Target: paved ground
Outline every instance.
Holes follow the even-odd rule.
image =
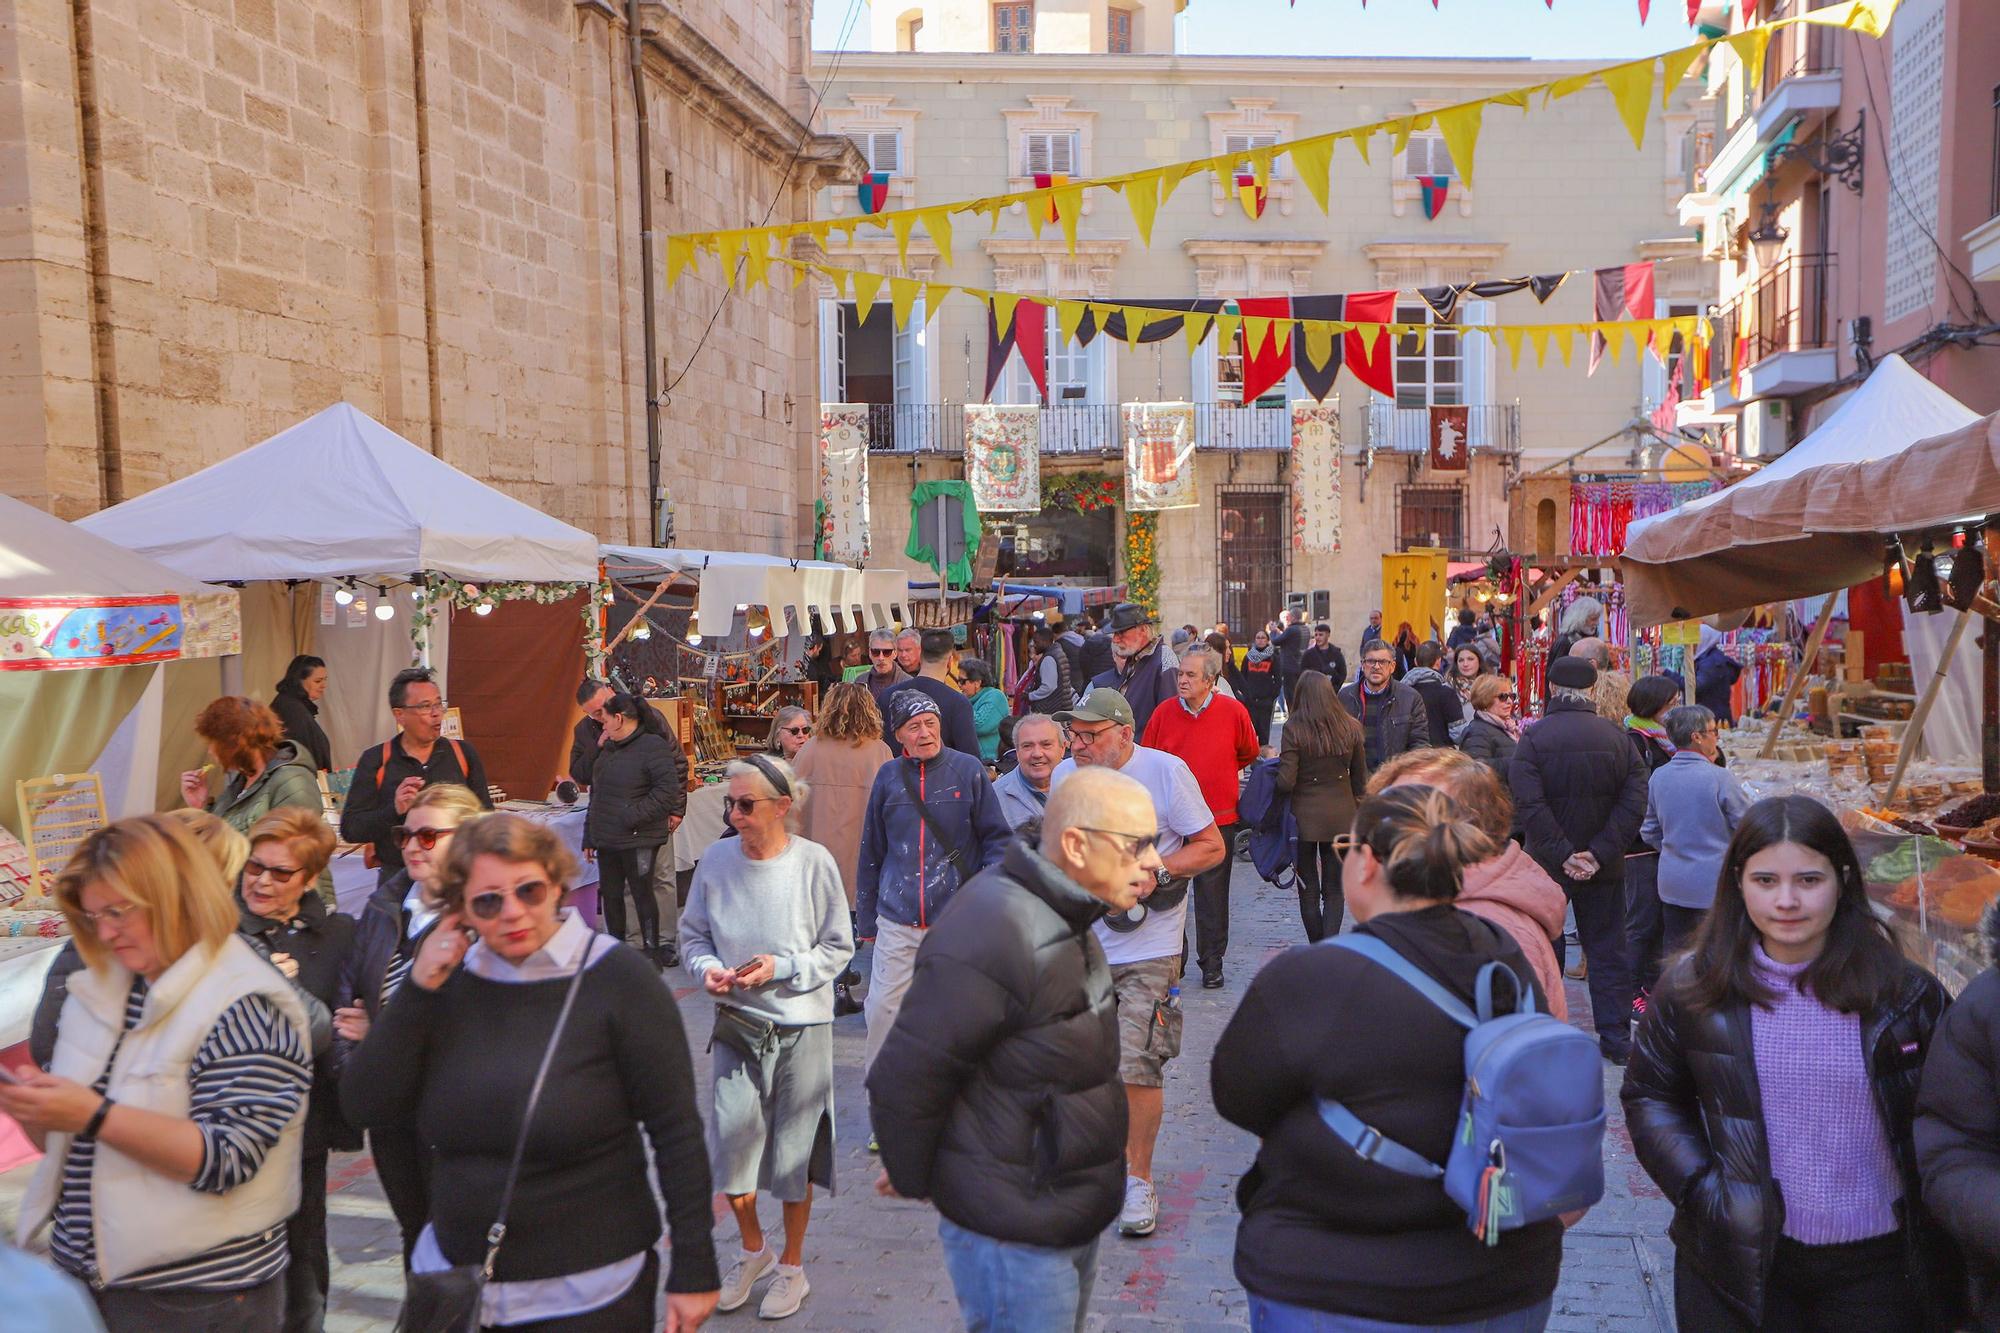
[[[1247,1302],[1230,1266],[1236,1223],[1232,1189],[1253,1155],[1254,1141],[1216,1116],[1206,1094],[1209,1052],[1258,964],[1301,938],[1294,902],[1237,866],[1229,982],[1220,992],[1187,991],[1184,1056],[1169,1067],[1166,1120],[1157,1154],[1161,1214],[1158,1232],[1144,1241],[1105,1240],[1090,1325],[1092,1330],[1209,1333],[1247,1328]],[[864,1032],[856,1016],[836,1028],[839,1194],[817,1204],[805,1254],[812,1295],[791,1327],[852,1333],[932,1333],[958,1327],[950,1286],[939,1259],[934,1214],[917,1204],[884,1201],[873,1195],[874,1159],[866,1154],[860,1064]],[[1553,1333],[1671,1333],[1671,1251],[1664,1234],[1670,1210],[1636,1164],[1619,1114],[1613,1070],[1606,1070],[1612,1129],[1607,1146],[1608,1198],[1568,1234]],[[330,1333],[392,1328],[402,1283],[395,1229],[365,1155],[334,1159],[329,1225],[334,1263]],[[691,1031],[707,1033],[709,1003],[672,972]],[[0,1211],[10,1222],[26,1168],[0,1177]],[[759,1327],[752,1303],[710,1323],[716,1329]],[[736,1237],[719,1208],[717,1235],[726,1255]],[[1588,1013],[1582,986],[1570,984],[1571,1010]],[[766,1203],[765,1223],[776,1235],[777,1208]],[[695,1053],[705,1085],[707,1056]]]

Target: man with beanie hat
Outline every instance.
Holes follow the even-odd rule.
[[[868,1034],[863,1067],[872,1064],[897,1016],[924,933],[961,886],[981,870],[998,862],[1012,831],[979,758],[944,746],[939,705],[920,691],[905,689],[890,694],[889,727],[903,753],[876,772],[864,818],[857,869],[857,939],[874,941],[865,1010]]]
[[[1547,670],[1548,702],[1544,718],[1524,733],[1507,771],[1529,855],[1564,889],[1571,902],[1585,959],[1594,1023],[1605,1058],[1622,1066],[1629,1052],[1633,968],[1625,950],[1622,861],[1646,815],[1648,770],[1631,746],[1622,728],[1598,715],[1595,701],[1596,668],[1582,657],[1552,657]]]

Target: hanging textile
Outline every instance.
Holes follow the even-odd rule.
[[[1234,303],[1245,320],[1241,330],[1244,350],[1241,401],[1247,405],[1282,381],[1293,366],[1293,328],[1287,318],[1293,314],[1291,297],[1242,298]],[[1250,320],[1270,319],[1266,336],[1261,338],[1253,332]]]
[[[1340,551],[1341,499],[1339,405],[1297,402],[1292,405],[1292,548],[1300,553],[1327,554]]]
[[[1294,367],[1305,390],[1317,402],[1324,403],[1343,363],[1346,339],[1327,330],[1308,331],[1304,326],[1295,324],[1292,331],[1294,351]],[[1290,302],[1295,319],[1337,321],[1344,318],[1345,297],[1341,295],[1294,296]]]
[[[1630,526],[1635,521],[1664,513],[1716,489],[1712,481],[1688,482],[1575,481],[1571,486],[1571,551],[1582,556],[1618,556],[1624,551]]]
[[[1009,315],[1007,329],[1000,329],[998,312],[992,304],[987,305],[988,348],[985,396],[989,400],[1003,372],[1009,355],[1018,351],[1041,397],[1047,398],[1045,342],[1046,338],[1046,307],[1024,300],[1017,303]]]
[[[1395,393],[1395,340],[1384,330],[1375,338],[1358,330],[1345,334],[1345,358],[1348,369],[1366,386],[1392,398]],[[1396,291],[1346,294],[1344,319],[1359,323],[1385,324],[1395,319]]]
[[[972,566],[983,532],[983,525],[973,501],[971,487],[961,480],[932,480],[919,483],[913,488],[910,504],[911,526],[904,554],[936,570],[947,587],[968,588],[972,581]]]
[[[1086,346],[1101,333],[1117,342],[1131,342],[1126,319],[1121,309],[1107,312],[1100,330],[1096,311],[1087,309],[1078,325],[1075,340],[1079,346]],[[1152,309],[1173,309],[1213,315],[1223,309],[1224,301],[1216,299],[1159,298],[1133,303]],[[1185,318],[1168,316],[1156,318],[1145,324],[1137,339],[1139,346],[1163,341],[1180,333],[1185,323]]]
[[[828,559],[844,563],[865,564],[870,558],[868,480],[868,404],[822,404],[819,447],[819,486],[824,508],[821,543]]]
[[[1417,177],[1421,190],[1423,211],[1427,220],[1435,220],[1443,210],[1448,194],[1451,177],[1447,175],[1425,175]]]
[[[1039,469],[1040,408],[1034,405],[991,405],[967,404],[964,408],[966,451],[966,473],[976,509],[980,512],[1036,512],[1041,508]]]
[[[1468,471],[1469,407],[1462,405],[1432,405],[1428,411],[1429,445],[1429,463],[1433,472],[1464,472]]]
[[[1188,403],[1136,403],[1123,405],[1126,472],[1126,502],[1128,513],[1194,507],[1199,504],[1194,455],[1194,407]]]
[[[1450,322],[1454,317],[1460,300],[1468,295],[1481,299],[1490,299],[1527,290],[1534,294],[1538,302],[1545,304],[1568,277],[1568,272],[1478,281],[1419,288],[1418,294],[1442,322]]]
[[[1600,269],[1594,271],[1594,319],[1598,321],[1614,321],[1628,318],[1651,319],[1656,315],[1654,264],[1650,261]],[[1605,337],[1601,333],[1592,332],[1588,374],[1595,375],[1607,348]]]

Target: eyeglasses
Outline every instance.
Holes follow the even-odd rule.
[[[392,711],[400,711],[424,713],[442,713],[447,711],[447,701],[440,699],[433,702],[408,704],[392,709]]]
[[[281,881],[287,881],[302,873],[299,867],[286,867],[269,865],[253,858],[246,861],[243,873],[246,880],[266,877]]]
[[[397,826],[391,829],[391,837],[397,847],[402,848],[413,840],[420,849],[427,851],[431,850],[443,839],[450,837],[454,832],[455,828],[411,828],[404,826]]]
[[[107,907],[96,912],[80,909],[80,913],[89,924],[95,929],[107,924],[116,927],[122,927],[127,920],[141,913],[146,909],[138,905],[126,903]]]
[[[1363,659],[1362,666],[1367,667],[1375,666],[1392,667],[1394,663],[1393,658],[1383,657],[1371,657]]]
[[[1063,731],[1065,738],[1072,743],[1081,742],[1085,744],[1094,744],[1096,740],[1122,724],[1111,723],[1092,729],[1088,729],[1065,724]]]
[[[780,728],[783,733],[798,736],[811,736],[813,729],[811,725],[797,725]]]
[[[752,813],[756,804],[777,798],[726,798],[724,801],[726,814],[732,812],[746,817]]]
[[[896,655],[895,649],[891,648],[870,648],[868,656],[876,658],[890,658]]]
[[[1134,860],[1142,859],[1148,852],[1156,848],[1159,840],[1157,834],[1134,834],[1085,826],[1078,826],[1081,831],[1098,834],[1119,841],[1120,850]]]
[[[467,900],[467,907],[471,914],[481,920],[494,920],[500,915],[509,896],[514,897],[525,909],[532,910],[539,907],[551,893],[551,884],[541,880],[533,880],[521,884],[509,891],[493,891],[479,894]]]

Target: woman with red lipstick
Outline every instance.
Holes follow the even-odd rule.
[[[1903,957],[1869,904],[1854,847],[1832,812],[1806,796],[1765,799],[1746,811],[1725,854],[1714,903],[1691,948],[1662,978],[1638,1029],[1622,1092],[1631,1137],[1643,1167],[1677,1207],[1670,1234],[1676,1245],[1675,1302],[1683,1329],[1907,1333],[1955,1328],[1961,1281],[1956,1246],[1922,1206],[1912,1130],[1920,1071],[1948,996],[1933,975]]]
[[[642,953],[595,931],[563,900],[575,859],[554,832],[529,820],[497,813],[456,829],[441,884],[443,916],[418,949],[407,977],[346,1061],[341,1100],[350,1119],[367,1127],[412,1126],[433,1149],[430,1222],[417,1239],[409,1264],[413,1279],[488,1260],[488,1232],[501,1217],[503,1192],[534,1087],[540,1085],[479,1320],[485,1329],[531,1325],[537,1333],[689,1333],[705,1320],[718,1298],[708,1167],[688,1045],[672,994]],[[661,1198],[671,1233],[665,1324],[657,1318]]]

